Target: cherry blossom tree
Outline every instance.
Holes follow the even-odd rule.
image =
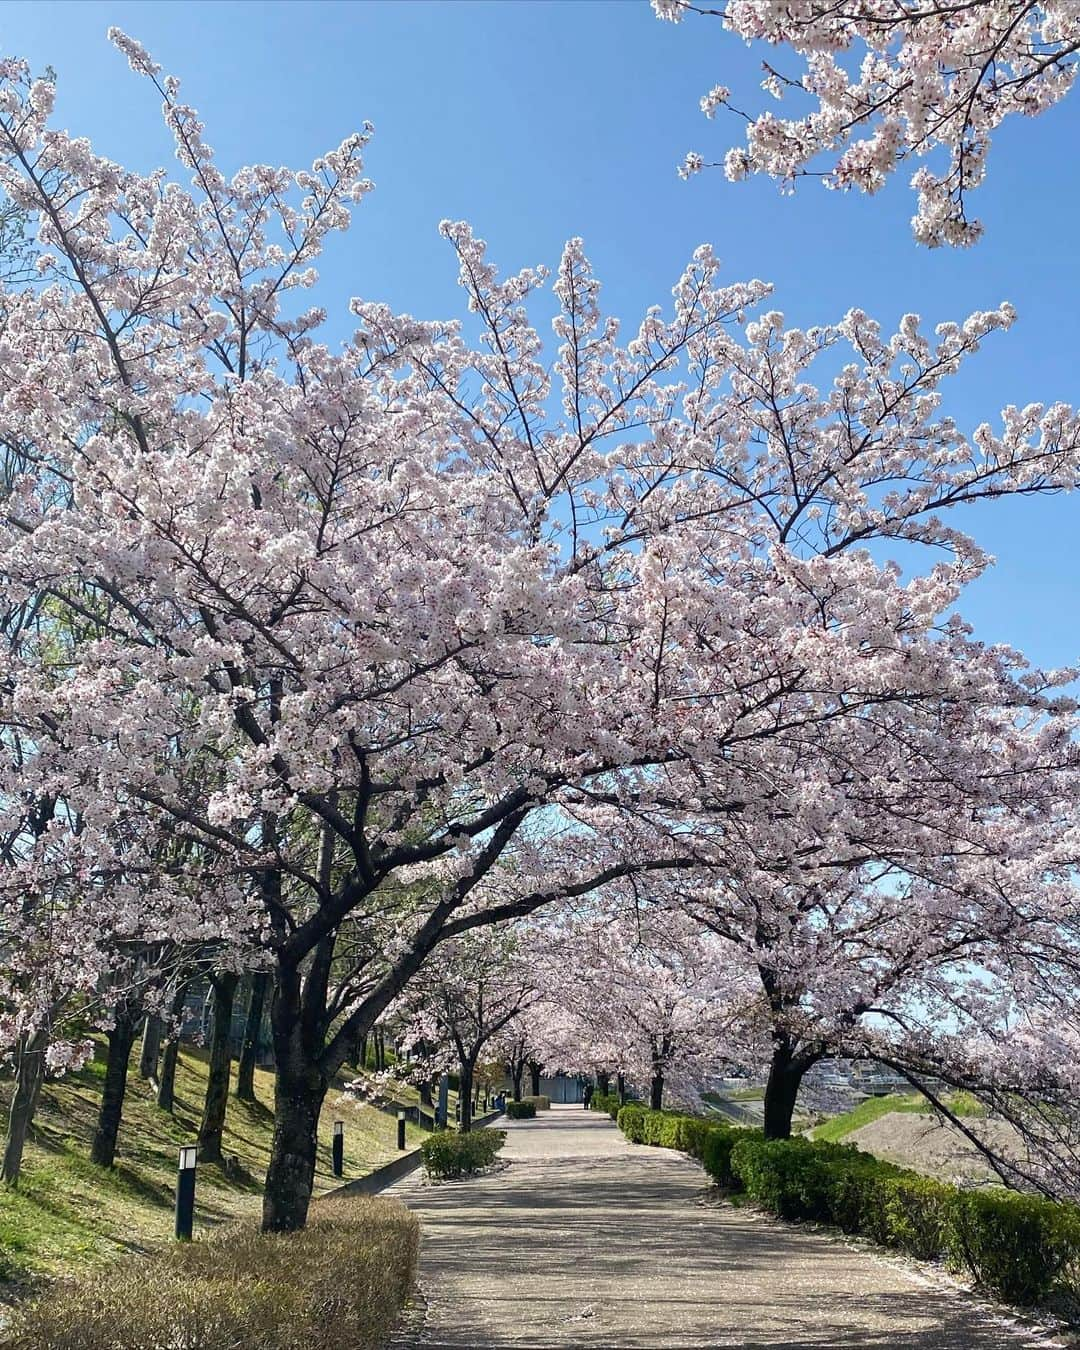
[[[410,1041],[448,1046],[459,1075],[460,1130],[465,1133],[471,1129],[476,1070],[482,1055],[490,1057],[497,1037],[523,1016],[536,999],[534,973],[518,934],[494,927],[466,933],[442,945],[436,958],[427,962],[409,986],[408,1003],[414,1011]]]
[[[543,268],[501,279],[468,226],[444,223],[466,298],[465,322],[426,322],[354,299],[355,335],[334,352],[318,338],[322,314],[296,306],[322,247],[366,193],[363,132],[300,172],[259,166],[225,177],[194,113],[136,42],[115,33],[132,66],[156,87],[189,184],[127,172],[48,124],[52,92],[15,60],[0,70],[0,187],[38,220],[39,283],[5,290],[0,375],[4,435],[27,453],[6,503],[0,559],[15,598],[41,594],[79,637],[57,652],[47,626],[5,655],[0,803],[54,798],[68,827],[21,839],[21,869],[4,884],[5,913],[73,876],[72,911],[99,936],[84,959],[94,980],[121,934],[251,952],[271,975],[277,1106],[263,1217],[270,1230],[302,1226],[310,1199],[319,1114],[330,1078],[443,943],[557,904],[670,875],[705,876],[725,859],[725,830],[753,835],[755,849],[807,872],[927,846],[976,783],[981,807],[1037,784],[1042,757],[1068,758],[1056,685],[1004,649],[984,649],[949,611],[987,560],[943,513],[968,502],[1071,487],[1076,474],[1080,421],[1064,404],[1010,409],[969,436],[939,411],[940,384],[1013,316],[1007,305],[925,335],[912,315],[889,337],[861,311],[807,332],[786,327],[761,281],[723,286],[712,250],[700,248],[676,285],[669,313],[653,308],[627,340],[606,316],[580,240],[569,242],[555,275],[557,349],[549,359],[527,312]],[[872,753],[894,710],[908,708],[941,781],[883,777]],[[873,556],[894,542],[933,549],[935,565],[907,575]],[[823,764],[791,792],[791,759],[811,743]],[[999,773],[982,773],[990,731],[998,737]],[[1047,809],[1043,788],[1030,794],[1029,819]]]
[[[539,1007],[546,1010],[541,1041],[546,1061],[593,1072],[606,1069],[647,1088],[651,1108],[661,1109],[668,1089],[684,1104],[695,1105],[707,1080],[734,1062],[752,1060],[746,1036],[746,1015],[755,991],[738,951],[681,913],[653,910],[591,914],[548,930],[540,945],[544,954],[538,964]]]
[[[658,17],[677,22],[689,15],[716,17],[736,36],[789,49],[803,64],[803,70],[787,70],[766,60],[762,88],[777,99],[795,101],[794,116],[738,113],[748,122],[745,146],[729,150],[722,165],[731,181],[761,172],[789,185],[802,176],[821,176],[828,187],[874,193],[895,173],[924,157],[931,161],[916,168],[910,181],[919,202],[912,223],[916,240],[927,245],[971,245],[982,235],[983,225],[969,213],[969,195],[983,182],[993,134],[1009,116],[1037,116],[1064,98],[1074,83],[1080,43],[1080,13],[1070,0],[912,0],[884,4],[876,0],[817,0],[781,5],[765,0],[729,0],[717,9],[684,0],[652,0]],[[707,117],[730,105],[730,90],[719,85],[700,100]],[[708,167],[704,156],[692,151],[680,171],[686,176]]]

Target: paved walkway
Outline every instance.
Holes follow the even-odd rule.
[[[607,1119],[578,1107],[555,1107],[532,1122],[510,1122],[503,1169],[473,1181],[426,1186],[415,1173],[391,1190],[422,1218],[420,1284],[428,1310],[393,1342],[403,1350],[496,1350],[500,1347],[590,1347],[594,1350],[697,1350],[704,1347],[785,1348],[789,1350],[1004,1350],[1050,1344],[1009,1325],[975,1301],[924,1278],[902,1262],[847,1246],[842,1241],[704,1200],[705,1176],[697,1165],[674,1151],[630,1145]]]

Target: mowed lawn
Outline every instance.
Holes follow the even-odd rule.
[[[89,1162],[89,1147],[96,1121],[104,1064],[97,1058],[80,1071],[44,1086],[17,1191],[0,1186],[0,1297],[37,1279],[67,1273],[125,1251],[146,1250],[172,1239],[174,1191],[178,1145],[195,1143],[206,1082],[205,1052],[184,1046],[178,1063],[175,1112],[172,1116],[156,1107],[150,1086],[136,1074],[139,1047],[135,1046],[116,1163],[110,1172]],[[258,1215],[272,1132],[273,1075],[261,1070],[256,1072],[256,1103],[243,1103],[230,1096],[224,1139],[224,1154],[239,1159],[240,1175],[230,1180],[217,1166],[199,1165],[196,1201],[196,1228]],[[334,1119],[345,1121],[345,1180],[360,1176],[397,1155],[395,1115],[359,1103],[342,1093],[343,1082],[332,1087],[322,1113],[315,1193],[320,1194],[340,1184],[332,1175],[331,1144]],[[425,1134],[412,1122],[407,1124],[407,1146],[414,1147]],[[0,1085],[0,1098],[5,1116],[11,1080]]]

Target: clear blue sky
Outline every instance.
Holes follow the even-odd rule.
[[[874,199],[839,197],[811,182],[790,198],[765,181],[731,185],[716,171],[682,183],[674,169],[689,148],[717,158],[741,133],[735,121],[705,121],[697,99],[716,82],[730,85],[742,107],[759,104],[757,57],[710,20],[661,25],[643,0],[400,0],[396,3],[120,2],[8,0],[2,9],[4,51],[55,67],[59,78],[57,121],[132,169],[172,162],[155,95],[104,38],[111,23],[140,39],[199,109],[224,170],[259,161],[300,166],[370,118],[377,132],[366,163],[377,188],[322,265],[324,304],[339,296],[341,332],[347,296],[360,294],[427,317],[457,315],[461,305],[449,248],[435,230],[440,217],[468,218],[504,268],[556,261],[565,237],[581,234],[604,285],[605,306],[632,324],[650,303],[663,303],[693,246],[711,241],[732,280],[757,276],[776,283],[775,304],[799,324],[827,323],[857,304],[888,324],[909,309],[933,323],[1010,299],[1021,313],[1013,332],[991,341],[953,389],[948,407],[969,428],[1008,402],[1080,400],[1080,257],[1073,243],[1080,206],[1080,90],[1045,116],[1000,132],[986,185],[975,198],[988,238],[969,252],[917,250],[907,230],[913,200],[901,182]],[[987,640],[1012,642],[1042,664],[1072,663],[1080,654],[1075,582],[1080,563],[1080,496],[991,506],[970,523],[999,563],[961,607]]]

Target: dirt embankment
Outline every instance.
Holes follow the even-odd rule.
[[[851,1133],[845,1141],[888,1161],[944,1180],[971,1183],[997,1181],[997,1176],[977,1147],[953,1125],[932,1114],[891,1112]],[[1005,1122],[972,1118],[964,1121],[967,1127],[996,1152],[1018,1158],[1024,1155],[1014,1129]]]

